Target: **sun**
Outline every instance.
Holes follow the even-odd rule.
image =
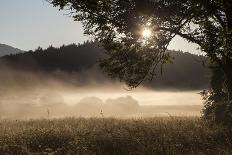
[[[146,39],[151,37],[152,33],[151,35],[151,30],[147,28],[144,28],[142,32],[142,36]]]

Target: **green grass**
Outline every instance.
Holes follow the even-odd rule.
[[[52,120],[9,121],[0,121],[0,154],[2,155],[45,154],[64,154],[77,155],[81,154],[112,155],[150,155],[155,154],[159,155],[172,154],[207,154],[211,155],[216,154],[232,154],[232,136],[231,132],[215,127],[209,127],[203,122],[197,118],[188,118],[180,117],[178,118],[160,118],[138,119],[124,119],[102,118],[72,118]]]

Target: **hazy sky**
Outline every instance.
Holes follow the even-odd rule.
[[[65,16],[65,12],[61,12],[56,8],[54,8],[44,0],[0,0],[1,3],[0,8],[0,43],[7,44],[18,48],[24,50],[28,50],[37,48],[39,46],[44,47],[48,47],[49,45],[60,46],[64,44],[77,43],[81,43],[89,38],[87,36],[83,36],[83,29],[81,23],[72,21],[74,20],[66,15]],[[173,49],[192,52],[197,53],[196,50],[197,46],[188,43],[180,38],[175,38],[177,39],[173,40],[169,48],[169,49]]]

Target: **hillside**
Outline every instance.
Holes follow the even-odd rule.
[[[47,75],[56,71],[60,71],[68,73],[76,73],[72,75],[73,79],[69,81],[77,80],[79,84],[80,82],[83,84],[93,81],[97,81],[99,83],[112,82],[112,79],[110,79],[98,68],[97,63],[98,59],[104,58],[104,50],[99,47],[94,43],[88,42],[81,45],[77,45],[73,44],[65,46],[58,48],[51,47],[44,49],[39,48],[34,51],[30,51],[13,55],[5,56],[0,59],[0,66],[7,66],[15,69],[20,70],[31,72],[37,72],[39,71],[46,72]],[[169,51],[174,59],[173,63],[165,65],[162,76],[158,73],[152,82],[145,82],[144,85],[149,88],[164,89],[182,89],[186,90],[201,89],[207,88],[209,79],[209,72],[207,67],[202,66],[201,62],[204,57],[187,53],[180,52],[174,51]],[[156,71],[159,72],[159,69]]]
[[[172,63],[164,65],[163,67],[162,74],[160,74],[160,70],[158,69],[155,77],[153,81],[145,84],[149,87],[157,87],[161,89],[165,88],[176,89],[187,89],[185,88],[197,89],[208,88],[208,85],[210,77],[210,73],[208,67],[207,69],[207,65],[203,66],[203,61],[206,65],[206,57],[190,54],[192,53],[177,51],[170,51],[171,55],[174,59]]]
[[[2,44],[0,44],[0,57],[6,55],[13,54],[22,53],[23,51],[19,49],[12,47],[8,45]]]

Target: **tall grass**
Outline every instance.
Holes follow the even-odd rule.
[[[41,154],[67,154],[74,155],[78,154],[115,155],[150,155],[155,154],[160,155],[179,154],[207,154],[211,155],[216,154],[232,154],[232,135],[230,131],[219,128],[206,125],[204,122],[197,118],[190,118],[180,117],[178,118],[167,118],[125,119],[103,118],[72,118],[49,120],[10,121],[8,120],[0,121],[0,154],[3,155],[10,154],[14,155]]]

